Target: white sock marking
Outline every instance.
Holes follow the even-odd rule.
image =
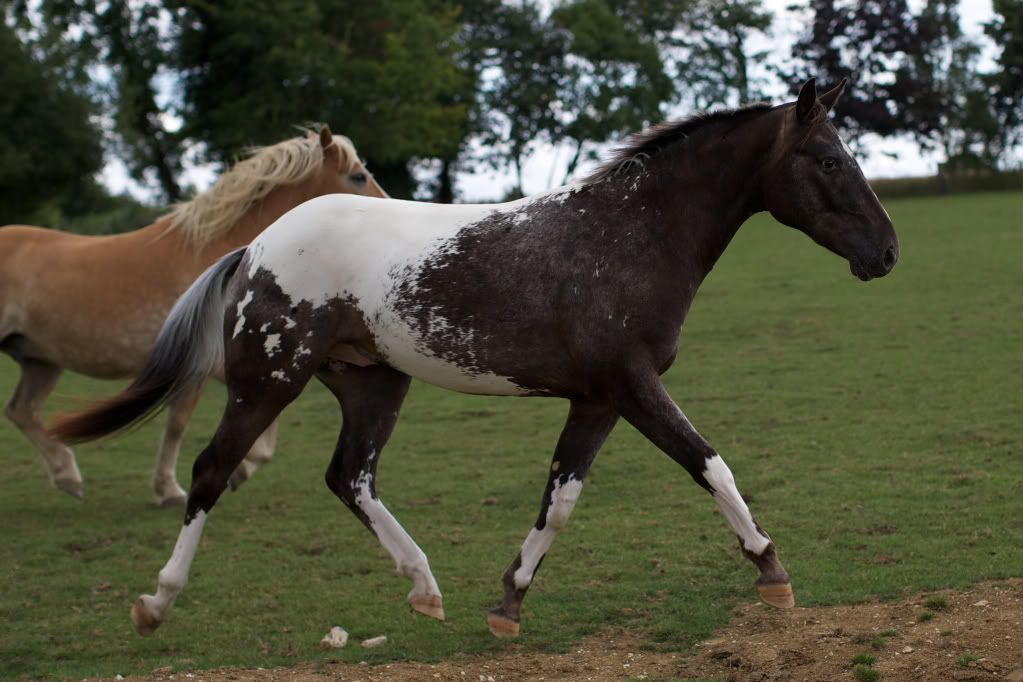
[[[514,582],[517,588],[524,589],[530,585],[539,562],[550,548],[558,532],[565,526],[581,492],[582,481],[574,479],[570,474],[568,481],[562,485],[556,480],[551,496],[551,502],[546,515],[546,522],[543,530],[531,529],[520,550],[521,564],[514,574]]]
[[[732,473],[719,455],[706,460],[703,475],[714,491],[714,498],[720,510],[740,538],[744,549],[760,556],[766,549],[770,540],[758,531],[746,504],[737,491]]]
[[[147,606],[159,620],[163,618],[187,583],[189,571],[200,539],[207,516],[206,512],[200,510],[194,519],[187,525],[183,525],[171,557],[158,575],[158,588],[155,597],[148,600]]]
[[[355,503],[369,519],[373,530],[381,544],[395,560],[397,573],[413,580],[413,589],[408,596],[421,595],[432,595],[441,596],[438,585],[430,569],[426,555],[413,539],[403,528],[379,499],[373,498],[370,492],[371,475],[364,472],[351,486],[357,490]]]

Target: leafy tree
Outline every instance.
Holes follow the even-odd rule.
[[[990,167],[998,153],[998,127],[983,78],[978,69],[980,47],[964,35],[961,29],[957,0],[928,0],[916,18],[917,50],[907,55],[906,66],[899,71],[910,71],[917,80],[932,84],[926,102],[904,102],[905,109],[927,109],[926,116],[936,122],[932,131],[918,131],[917,138],[923,147],[930,147],[935,143],[942,148],[948,160],[972,156],[982,160]]]
[[[665,73],[657,45],[617,15],[605,0],[575,0],[559,7],[551,14],[550,21],[567,34],[566,52],[557,111],[559,122],[557,140],[571,143],[573,152],[566,169],[566,180],[574,172],[587,146],[637,130],[662,117],[661,106],[675,94],[673,84]]]
[[[414,185],[407,166],[410,158],[448,155],[461,136],[467,107],[453,96],[462,86],[463,73],[454,65],[452,37],[456,31],[455,10],[424,0],[322,0],[318,2],[295,0],[256,4],[243,0],[174,0],[180,33],[178,65],[182,72],[184,133],[205,144],[207,158],[224,162],[245,146],[279,140],[297,122],[321,119],[352,138],[369,160],[380,183],[394,195],[410,196]]]
[[[481,98],[483,117],[480,140],[490,150],[486,158],[494,165],[510,164],[516,171],[517,183],[512,196],[522,196],[522,163],[538,142],[570,145],[571,152],[566,171],[566,179],[594,150],[595,145],[635,130],[661,117],[661,106],[673,96],[674,87],[664,70],[659,50],[648,30],[667,29],[667,19],[660,15],[629,14],[629,3],[612,0],[567,0],[545,17],[538,2],[502,6],[493,16],[484,64],[495,74],[483,87]]]
[[[461,86],[452,90],[446,97],[441,97],[441,102],[463,107],[466,113],[457,139],[437,156],[436,176],[427,182],[425,187],[433,201],[441,203],[453,203],[456,194],[455,177],[457,170],[472,162],[468,158],[470,141],[485,132],[488,119],[483,100],[479,95],[484,83],[484,72],[493,66],[495,36],[501,32],[493,18],[501,13],[502,0],[461,0],[457,17],[459,27],[454,37],[455,50],[453,54],[455,66],[461,71]]]
[[[491,37],[492,47],[488,60],[498,75],[483,86],[481,95],[484,121],[481,143],[490,150],[485,158],[497,167],[508,161],[515,168],[517,180],[515,195],[522,196],[522,167],[525,158],[538,141],[552,142],[558,137],[561,124],[554,108],[561,91],[565,62],[567,35],[544,20],[536,2],[524,2],[520,5],[502,5],[495,13]]]
[[[15,30],[5,22],[0,27],[0,108],[0,222],[26,221],[47,199],[67,193],[98,170],[103,162],[100,135],[90,121],[93,105],[61,77],[59,69],[32,55],[30,47],[22,43]]]
[[[985,26],[985,32],[1001,50],[997,60],[998,70],[987,79],[993,90],[993,104],[999,124],[1003,150],[1009,150],[1023,143],[1023,0],[993,0],[995,19]]]
[[[769,54],[766,50],[751,52],[749,42],[751,35],[767,32],[772,22],[773,14],[763,7],[761,0],[700,0],[696,1],[685,16],[686,30],[677,37],[670,38],[670,43],[681,49],[682,56],[677,62],[690,96],[698,108],[705,109],[716,105],[743,104],[762,99],[762,91],[750,76],[750,65],[764,61]]]
[[[809,75],[816,75],[821,87],[831,87],[844,77],[850,77],[850,84],[835,110],[835,123],[855,138],[864,132],[874,132],[883,136],[908,133],[927,139],[939,124],[936,114],[937,99],[928,80],[918,78],[913,71],[899,68],[905,55],[921,51],[913,16],[905,0],[875,0],[871,2],[841,2],[837,0],[810,0],[804,8],[811,16],[807,31],[793,44],[791,65],[778,70],[781,77],[795,87]]]
[[[90,84],[89,90],[100,101],[112,120],[111,141],[134,179],[147,184],[152,176],[167,201],[181,199],[182,191],[176,179],[182,168],[181,158],[183,141],[164,122],[169,111],[157,103],[155,81],[172,59],[172,42],[160,27],[171,25],[171,16],[159,0],[41,0],[37,7],[46,38],[44,50],[51,53],[63,52],[65,61],[74,64],[76,73],[86,75],[91,67],[97,75]],[[21,16],[27,18],[30,13],[23,6]]]

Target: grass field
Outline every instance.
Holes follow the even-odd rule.
[[[678,363],[664,378],[678,403],[729,463],[761,524],[773,535],[802,605],[847,602],[1023,574],[1023,436],[1020,431],[1023,388],[1023,193],[886,202],[901,239],[902,261],[890,277],[864,285],[852,277],[846,264],[801,235],[760,216],[742,229],[696,300],[683,335]],[[338,427],[336,404],[323,387],[314,386],[284,414],[278,456],[238,493],[225,495],[209,522],[186,590],[158,634],[145,640],[134,635],[127,613],[136,594],[152,591],[180,527],[180,511],[153,508],[148,487],[159,425],[154,423],[126,437],[78,449],[87,489],[83,502],[49,489],[40,459],[10,424],[0,423],[0,576],[0,679],[75,677],[234,665],[269,666],[304,660],[428,660],[507,647],[488,633],[483,614],[501,596],[500,577],[535,518],[549,461],[567,406],[563,401],[467,397],[415,384],[379,469],[379,494],[428,554],[445,598],[448,623],[410,616],[403,598],[409,587],[376,541],[322,484]],[[685,473],[623,422],[600,454],[571,521],[548,556],[525,603],[521,644],[530,649],[562,650],[575,640],[610,623],[640,633],[655,646],[684,650],[727,620],[733,603],[754,599],[755,568],[740,556],[734,537],[708,497]],[[218,386],[205,397],[186,439],[179,475],[186,485],[192,460],[216,424],[224,394]],[[386,634],[390,642],[380,649],[321,652],[316,642],[335,623],[360,638]],[[111,393],[117,385],[67,376],[50,408],[70,408],[78,397]],[[16,381],[15,364],[0,360],[0,396],[9,396]]]

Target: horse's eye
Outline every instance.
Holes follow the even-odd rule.
[[[838,167],[838,163],[836,159],[828,157],[829,158],[824,158],[821,162],[821,168],[825,171],[833,171]]]
[[[356,184],[364,184],[367,180],[367,175],[362,172],[357,172],[349,175],[349,180]]]

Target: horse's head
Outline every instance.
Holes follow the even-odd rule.
[[[385,198],[389,195],[380,187],[361,161],[350,141],[346,138],[339,136],[333,136],[328,126],[324,125],[320,130],[318,136],[323,152],[323,165],[318,171],[313,181],[317,194],[346,193]]]
[[[802,86],[797,102],[782,108],[783,130],[775,146],[776,154],[765,180],[765,202],[769,211],[779,222],[802,231],[818,243],[849,261],[851,272],[864,281],[886,275],[894,267],[899,255],[898,241],[890,218],[867,182],[856,160],[827,117],[846,84],[846,79],[832,90],[817,97],[815,79],[811,79]]]

